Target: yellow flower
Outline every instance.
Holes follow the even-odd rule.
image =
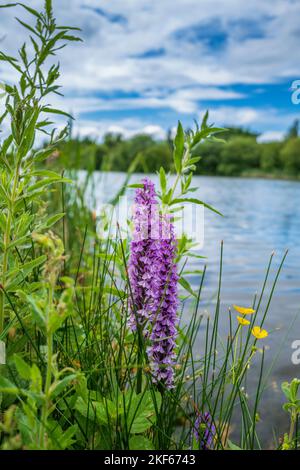
[[[255,313],[255,312],[256,311],[251,308],[246,308],[235,305],[233,305],[234,309],[239,313],[243,315],[249,315]]]
[[[268,332],[266,330],[262,329],[258,326],[254,326],[256,327],[253,327],[252,332],[253,336],[254,336],[258,339],[262,339],[268,336]]]
[[[251,324],[249,323],[251,322],[243,317],[237,316],[237,319],[240,324],[245,326]]]

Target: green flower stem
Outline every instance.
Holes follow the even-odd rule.
[[[41,425],[41,445],[43,449],[47,449],[47,429],[48,411],[50,407],[50,390],[52,378],[52,367],[53,345],[53,335],[51,330],[49,327],[49,322],[53,305],[53,299],[54,287],[50,281],[49,290],[49,294],[48,298],[49,300],[49,306],[47,310],[46,324],[47,328],[47,363],[45,384],[44,391],[44,402],[42,410]]]
[[[3,251],[2,280],[2,286],[5,287],[6,281],[6,276],[8,268],[8,264],[9,246],[11,238],[11,228],[14,210],[16,196],[18,187],[19,180],[20,166],[21,160],[19,157],[16,166],[13,185],[10,204],[10,207],[8,211],[8,216],[4,235],[3,246],[4,244]],[[4,328],[5,312],[5,294],[2,288],[0,291],[0,334],[2,333]]]
[[[172,189],[171,196],[171,201],[173,197],[178,184],[182,175],[182,173],[177,173],[177,176]],[[186,149],[185,153],[184,154],[182,162],[182,165],[183,167],[185,163],[189,154],[189,149]]]
[[[294,414],[296,413],[292,413],[291,416],[290,428],[289,433],[289,442],[292,447],[293,442],[293,438],[295,429],[295,425],[297,417],[298,416]]]
[[[240,337],[241,331],[241,326],[239,323],[237,333],[235,341],[234,351],[233,360],[233,366],[232,370],[233,378],[232,377],[233,385],[235,382],[235,373],[237,362],[237,356],[238,342]]]

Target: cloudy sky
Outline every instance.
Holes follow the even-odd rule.
[[[61,51],[60,59],[62,70],[61,82],[66,97],[59,104],[76,116],[76,132],[100,138],[107,131],[120,131],[127,135],[142,131],[162,136],[167,128],[172,128],[180,118],[186,126],[192,125],[193,119],[199,119],[206,109],[210,109],[211,120],[218,125],[239,125],[260,132],[263,139],[280,138],[294,119],[300,116],[300,105],[291,104],[291,86],[293,81],[300,78],[300,0],[185,0],[53,0],[58,22],[82,27],[83,43],[74,45]],[[12,53],[22,44],[24,33],[14,20],[17,11],[0,10],[1,48]],[[12,76],[0,65],[0,80],[12,80]],[[39,7],[43,4],[42,0],[31,0],[27,5]]]

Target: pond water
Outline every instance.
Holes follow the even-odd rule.
[[[210,204],[222,213],[223,217],[207,210],[205,212],[204,245],[199,254],[207,257],[206,261],[197,259],[193,260],[193,268],[200,269],[207,263],[207,273],[203,295],[205,302],[200,306],[203,310],[214,311],[220,256],[220,241],[224,240],[224,255],[223,278],[221,297],[221,330],[227,332],[228,320],[228,308],[234,304],[250,306],[256,292],[260,292],[271,253],[275,251],[270,279],[267,289],[268,293],[280,262],[287,248],[289,251],[275,291],[265,325],[271,335],[263,342],[267,347],[265,363],[265,371],[271,370],[260,411],[261,419],[259,429],[265,447],[271,445],[273,432],[278,436],[287,430],[287,420],[281,406],[284,401],[280,386],[282,381],[300,376],[300,365],[293,365],[291,359],[292,352],[292,342],[300,338],[300,182],[270,180],[195,176],[192,184],[199,189],[192,195]],[[98,204],[107,201],[116,194],[125,179],[125,173],[95,173],[93,195]],[[257,381],[257,371],[254,366],[254,371],[249,377],[248,385],[250,394]],[[199,276],[192,276],[189,280],[196,290],[199,283]],[[140,182],[142,175],[134,175],[129,183]],[[152,175],[153,182],[157,182],[157,177]],[[201,344],[196,346],[201,350]]]

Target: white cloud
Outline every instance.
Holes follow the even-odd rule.
[[[281,131],[267,131],[260,135],[257,140],[262,143],[262,142],[266,142],[279,141],[283,140],[284,136],[285,136],[285,132]]]
[[[287,129],[290,125],[298,116],[296,112],[283,114],[274,108],[257,109],[248,107],[221,106],[216,108],[212,107],[210,110],[210,120],[220,125],[235,126],[239,126],[258,130],[266,128],[273,129],[272,131],[267,130],[263,130],[263,133],[268,136],[273,134],[276,140],[286,132],[282,129]]]
[[[141,133],[153,136],[155,138],[160,139],[164,139],[166,136],[166,131],[159,126],[155,125],[147,125],[142,128]]]
[[[86,94],[79,94],[75,91],[64,98],[64,107],[73,110],[78,114],[83,113],[99,111],[112,111],[136,109],[140,109],[144,108],[153,109],[169,108],[181,113],[197,113],[199,107],[198,100],[211,100],[216,101],[221,100],[229,100],[243,98],[243,94],[232,91],[228,91],[210,87],[198,87],[196,88],[179,90],[174,92],[161,92],[157,90],[150,93],[145,92],[144,97],[121,98],[117,97],[109,98],[97,98],[90,93]],[[59,106],[61,102],[61,98],[54,97],[52,101],[55,106]]]
[[[69,0],[53,0],[60,22],[80,25],[83,30],[84,44],[73,46],[61,52],[66,68],[63,79],[65,86],[87,90],[109,90],[116,89],[140,91],[152,86],[175,87],[194,85],[224,85],[242,82],[247,83],[271,82],[288,74],[297,75],[299,72],[297,43],[298,19],[300,11],[300,3],[289,0],[254,0],[250,3],[239,0],[201,0],[201,6],[197,0],[166,0],[162,1],[133,0],[126,2],[118,0],[113,1],[73,0],[71,9]],[[201,25],[210,21],[215,23],[216,28],[219,20],[229,38],[226,49],[217,54],[213,54],[200,42],[191,43],[173,36],[177,30],[187,31],[197,24],[201,30]],[[231,26],[232,22],[246,19],[258,23],[265,36],[241,41],[240,34]],[[11,41],[14,11],[3,11],[1,24],[3,32],[6,38],[3,44],[11,49],[15,48],[15,41]],[[100,3],[101,8],[111,13],[122,15],[129,20],[127,24],[113,23],[83,6],[98,7]],[[146,59],[138,56],[146,51],[165,48],[165,55]],[[42,1],[34,0],[29,4],[41,6]]]
[[[291,77],[300,78],[300,71],[298,45],[300,30],[299,24],[300,2],[291,0],[253,0],[247,3],[240,0],[158,0],[113,0],[71,0],[53,0],[59,22],[82,27],[83,44],[74,44],[60,51],[60,60],[62,67],[61,83],[65,93],[64,107],[74,112],[77,116],[84,112],[149,109],[149,116],[152,110],[170,109],[178,113],[197,114],[202,101],[241,100],[244,96],[233,89],[236,84],[260,84],[274,83]],[[257,125],[262,123],[262,119],[268,119],[268,125],[279,126],[279,119],[276,110],[271,110],[270,115],[251,106],[227,106],[222,105],[211,110],[216,122],[220,121],[230,124],[233,118],[236,125]],[[25,33],[13,18],[16,13],[15,9],[1,10],[0,19],[1,33],[4,37],[0,47],[13,54],[22,43]],[[191,40],[191,31],[201,31],[206,24],[211,25],[209,29],[211,35],[221,32],[227,40],[224,47],[212,50],[205,41]],[[14,76],[0,63],[0,79],[13,80]],[[43,4],[42,0],[30,0],[30,6],[39,7]],[[101,8],[108,15],[96,13],[93,8]],[[111,123],[119,126],[122,119]],[[85,129],[94,129],[95,123]],[[287,120],[283,117],[281,127]],[[145,121],[143,125],[154,125]],[[178,39],[178,31],[183,32]]]
[[[219,107],[212,107],[209,112],[209,122],[222,126],[240,126],[246,128],[258,129],[266,124],[276,130],[270,131],[263,131],[258,138],[259,141],[281,140],[286,132],[280,129],[286,129],[297,116],[293,114],[288,114],[283,116],[275,109],[258,110],[253,108],[246,107],[238,108],[231,106],[223,106]],[[138,118],[127,118],[116,121],[112,119],[102,119],[97,122],[80,118],[75,124],[74,133],[83,136],[91,136],[99,140],[108,132],[122,135],[127,138],[139,134],[147,134],[151,135],[155,138],[161,139],[166,137],[166,130],[161,126],[147,123],[146,121]],[[204,114],[198,111],[197,117],[201,120]],[[174,134],[176,129],[172,128]]]
[[[223,107],[213,108],[210,111],[210,118],[215,122],[221,123],[233,126],[239,126],[246,127],[252,124],[262,120],[265,118],[265,114],[260,111],[253,108],[247,107],[242,107],[238,108],[221,106]]]
[[[161,100],[163,106],[167,106],[174,109],[179,112],[188,113],[196,113],[199,107],[198,101],[203,100],[213,100],[213,101],[234,99],[243,98],[243,94],[232,91],[226,91],[221,89],[210,87],[198,87],[196,88],[182,89],[175,92],[171,94],[166,98]]]
[[[80,9],[80,2],[73,1],[74,14],[77,10],[82,13],[78,18],[85,32],[91,29],[92,34],[87,36],[84,44],[76,53],[78,58],[84,58],[76,63],[72,53],[69,58],[68,69],[82,70],[72,80],[76,86],[88,89],[108,90],[115,89],[143,91],[148,87],[160,87],[177,88],[186,86],[205,85],[219,86],[240,83],[259,83],[272,82],[288,75],[295,75],[299,73],[297,42],[295,31],[298,27],[300,3],[284,0],[265,1],[253,0],[251,4],[235,0],[220,1],[202,0],[200,7],[198,0],[169,0],[148,2],[144,0],[127,2],[115,1],[114,2],[102,1],[101,5],[103,9],[124,15],[128,20],[128,25],[113,24],[94,13]],[[214,54],[201,43],[197,42],[192,43],[185,41],[184,37],[179,40],[174,37],[174,33],[179,29],[188,31],[192,27],[211,21],[216,22],[220,20],[228,37],[228,44],[221,54]],[[231,32],[230,23],[246,18],[260,24],[265,37],[247,39],[241,41],[239,35]],[[145,59],[139,57],[143,52],[164,48],[166,55]],[[85,1],[86,5],[99,5],[99,2]],[[64,17],[71,10],[62,8]],[[60,4],[66,5],[64,0]]]
[[[142,134],[150,135],[157,139],[164,139],[166,136],[166,131],[162,127],[155,125],[150,125],[138,119],[120,119],[117,124],[112,120],[102,120],[98,122],[83,120],[75,124],[74,131],[74,135],[78,135],[85,138],[87,136],[92,137],[98,141],[101,140],[106,133],[120,134],[127,138],[129,138],[135,135]]]

